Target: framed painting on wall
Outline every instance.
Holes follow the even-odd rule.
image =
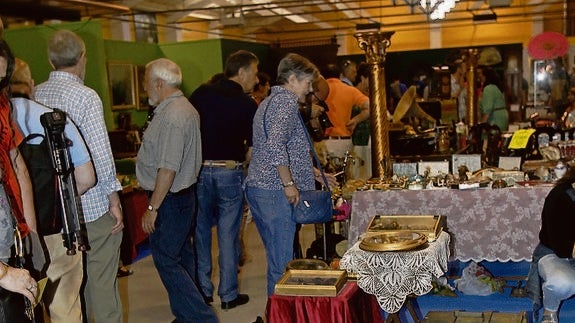
[[[108,62],[108,79],[112,102],[112,110],[121,110],[135,108],[136,106],[135,78],[133,65],[129,63],[113,62]]]
[[[144,89],[145,65],[138,65],[135,66],[137,97],[137,110],[143,110],[145,111],[149,109],[148,96]]]

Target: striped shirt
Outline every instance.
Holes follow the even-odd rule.
[[[104,119],[102,102],[97,93],[92,89],[84,85],[82,79],[71,73],[59,71],[52,71],[47,81],[37,86],[35,90],[35,99],[46,106],[66,111],[71,120],[76,124],[82,135],[90,152],[95,169],[97,181],[96,185],[83,194],[81,198],[85,222],[93,222],[108,212],[110,206],[109,195],[115,191],[120,191],[122,187],[116,176],[114,160]]]

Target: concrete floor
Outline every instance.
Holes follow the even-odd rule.
[[[174,318],[170,310],[167,293],[159,278],[150,255],[132,264],[131,268],[135,274],[119,279],[119,286],[124,309],[124,322],[132,323],[156,323],[171,322]],[[219,299],[216,294],[212,305],[221,323],[250,323],[255,321],[258,316],[264,317],[267,299],[266,290],[266,266],[265,251],[260,237],[254,223],[250,222],[245,226],[244,240],[248,252],[249,260],[242,268],[239,275],[240,293],[249,294],[250,301],[246,304],[227,311],[221,310]],[[311,243],[315,237],[312,225],[303,225],[301,233],[301,242],[304,252]],[[219,278],[217,271],[217,261],[214,256],[214,272],[213,279],[216,291]],[[217,254],[217,243],[212,250]]]

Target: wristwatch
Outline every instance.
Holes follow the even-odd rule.
[[[148,205],[147,209],[148,211],[157,212],[158,210],[158,208],[155,208],[153,205],[149,204]]]
[[[290,186],[294,186],[295,184],[296,183],[292,180],[290,181],[282,184],[284,188],[286,188]]]

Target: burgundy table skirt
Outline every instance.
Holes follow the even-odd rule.
[[[381,315],[380,308],[374,296],[366,293],[358,287],[356,282],[349,280],[338,295],[334,297],[290,296],[272,295],[268,300],[266,311],[266,322],[271,323],[286,323],[290,322],[307,323],[348,323],[373,322],[375,323],[384,322]]]

